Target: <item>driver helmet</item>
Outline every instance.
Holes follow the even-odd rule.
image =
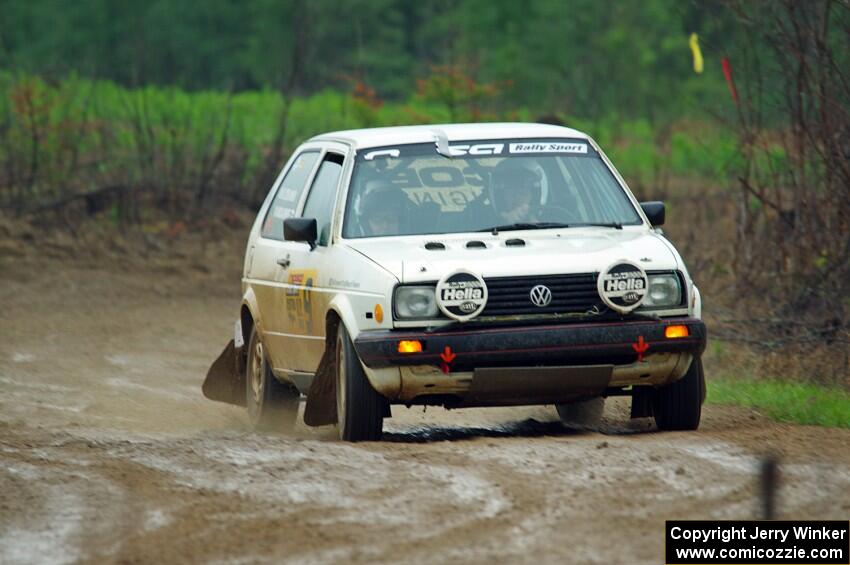
[[[365,194],[361,197],[359,205],[360,223],[363,233],[368,236],[399,235],[408,221],[409,199],[401,189],[387,182],[381,181],[371,181],[367,184]]]
[[[541,189],[539,175],[519,159],[513,158],[506,158],[496,165],[491,174],[491,187],[493,204],[498,212],[502,213],[509,212],[521,206],[530,206],[539,205]]]

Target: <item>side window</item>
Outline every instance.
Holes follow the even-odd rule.
[[[261,233],[262,237],[283,240],[283,221],[295,215],[296,209],[306,185],[307,180],[319,156],[319,151],[310,151],[299,154],[283,179],[269,208],[263,223]]]
[[[302,216],[306,218],[313,218],[317,219],[318,237],[318,244],[324,246],[328,244],[330,233],[330,227],[338,184],[342,170],[343,156],[336,154],[328,153],[323,160],[308,195]]]

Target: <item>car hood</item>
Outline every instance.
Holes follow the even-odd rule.
[[[625,259],[637,263],[647,270],[666,270],[679,268],[676,257],[667,241],[662,236],[644,229],[573,228],[562,230],[503,232],[495,236],[491,234],[458,234],[434,236],[408,236],[373,238],[345,241],[347,245],[381,266],[404,283],[436,281],[446,274],[464,268],[487,277],[584,273],[601,271],[617,260]],[[431,247],[445,246],[444,250],[427,249],[426,244]]]

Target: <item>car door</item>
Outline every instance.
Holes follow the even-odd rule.
[[[287,286],[290,276],[289,258],[293,250],[303,244],[283,240],[283,221],[297,214],[303,200],[306,188],[312,179],[322,154],[320,147],[303,150],[293,158],[275,190],[259,229],[253,248],[249,250],[250,262],[248,277],[256,298],[259,314],[258,327],[270,361],[274,368],[286,367],[287,352],[292,348],[291,337],[285,332],[288,325],[286,306],[290,290]]]
[[[288,369],[306,372],[315,372],[325,348],[325,317],[332,294],[327,285],[335,267],[328,258],[332,240],[334,211],[343,173],[346,155],[345,146],[338,146],[324,152],[307,194],[301,217],[316,219],[318,238],[314,249],[305,243],[297,243],[291,252],[286,294],[286,333],[290,336],[291,356],[286,362]]]

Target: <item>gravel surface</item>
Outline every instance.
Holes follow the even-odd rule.
[[[609,401],[604,422],[593,429],[565,429],[557,420],[554,407],[458,410],[394,408],[381,443],[345,444],[334,441],[334,430],[298,428],[287,436],[249,432],[242,410],[205,400],[199,391],[206,369],[229,338],[238,303],[238,259],[221,272],[209,269],[217,250],[211,248],[207,262],[105,261],[0,257],[0,563],[116,562],[400,562],[662,562],[664,519],[745,519],[759,517],[757,470],[761,456],[774,453],[781,459],[780,518],[846,519],[850,513],[850,431],[778,424],[746,410],[707,406],[697,433],[656,433],[650,420],[629,421],[626,403]]]

